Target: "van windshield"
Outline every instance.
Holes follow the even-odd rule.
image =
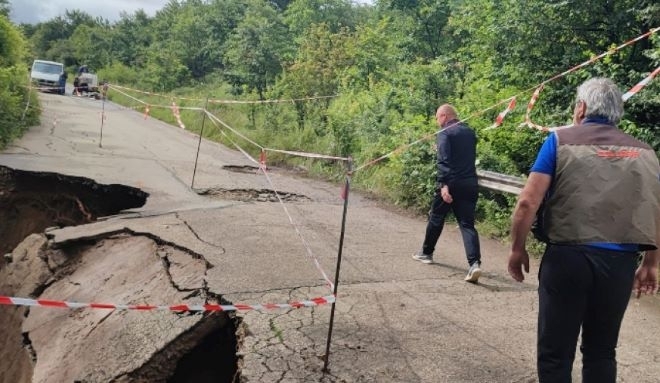
[[[35,62],[33,66],[33,71],[34,71],[42,73],[55,74],[61,74],[62,72],[62,65],[48,63],[40,62]]]

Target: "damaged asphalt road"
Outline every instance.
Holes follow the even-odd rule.
[[[327,305],[309,308],[231,313],[191,313],[0,306],[0,381],[15,382],[535,382],[536,264],[524,285],[512,282],[506,275],[507,246],[483,237],[484,275],[477,286],[462,281],[466,268],[459,230],[448,226],[439,243],[437,263],[426,266],[410,259],[423,237],[424,219],[400,212],[354,193],[350,198],[344,252],[328,373],[322,371],[330,309]],[[203,140],[193,190],[190,186],[198,140],[194,134],[107,103],[102,148],[98,147],[101,101],[42,94],[43,121],[0,155],[5,174],[17,172],[35,177],[46,172],[57,174],[58,187],[40,180],[28,194],[3,181],[0,204],[10,190],[42,204],[23,203],[14,217],[40,212],[39,224],[21,231],[1,230],[9,263],[0,266],[0,295],[67,301],[162,305],[216,303],[236,304],[283,303],[327,295],[329,289],[267,182],[240,153]],[[325,272],[334,275],[342,208],[340,186],[311,180],[272,167],[270,175],[301,235]],[[660,372],[660,300],[656,297],[632,302],[624,320],[618,351],[620,379],[624,382],[656,382]],[[92,198],[80,189],[66,189],[63,197],[47,199],[75,179],[67,176],[89,179],[101,188],[122,185],[116,192],[134,194],[117,199],[123,203],[106,210],[99,208],[113,198]],[[19,205],[7,203],[2,214]],[[579,367],[573,377],[580,379]]]

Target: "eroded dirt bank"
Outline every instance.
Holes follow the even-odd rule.
[[[149,194],[138,189],[122,185],[101,185],[88,178],[68,176],[46,172],[31,172],[0,166],[0,253],[5,255],[30,234],[43,232],[48,227],[77,225],[95,221],[98,217],[116,214],[123,210],[143,206]]]

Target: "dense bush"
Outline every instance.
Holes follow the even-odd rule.
[[[39,113],[37,97],[32,95],[28,87],[29,78],[25,61],[27,53],[25,40],[21,33],[8,19],[5,15],[0,14],[0,145],[0,149],[5,147],[13,139],[21,135],[28,127],[37,123]]]

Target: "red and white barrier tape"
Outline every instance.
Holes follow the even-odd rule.
[[[546,132],[550,132],[567,128],[572,127],[572,125],[568,125],[556,127],[545,127],[532,122],[530,116],[530,112],[539,97],[539,92],[543,89],[544,85],[543,84],[538,88],[537,88],[529,102],[525,119],[525,122],[520,125],[525,126]],[[660,67],[657,67],[651,74],[635,85],[627,92],[622,95],[623,102],[625,102],[640,91],[653,80],[656,75],[660,72]]]
[[[555,80],[575,71],[592,63],[604,57],[612,54],[649,36],[659,31],[660,31],[660,27],[656,27],[643,34],[625,42],[618,46],[600,54],[591,58],[590,59],[567,70],[543,82],[545,83]]]
[[[660,73],[660,67],[657,67],[652,73],[637,84],[622,96],[622,99],[624,102],[637,93],[652,81],[654,77]]]
[[[294,99],[284,99],[262,100],[233,100],[211,99],[208,100],[209,103],[218,104],[258,104],[281,103],[290,103],[298,101],[309,101],[321,99],[334,98],[338,96],[334,95],[328,95],[326,96],[317,96]],[[205,99],[195,98],[191,98],[168,95],[145,91],[114,84],[113,87],[140,93],[147,95],[172,99],[173,98],[180,100],[197,101],[208,101]]]
[[[385,159],[402,152],[407,149],[415,145],[428,140],[438,134],[442,131],[464,122],[474,116],[483,114],[488,111],[503,103],[505,101],[501,101],[501,102],[476,113],[471,116],[432,133],[430,133],[412,142],[403,145],[390,152],[375,159],[369,161],[361,165],[351,172],[352,174],[363,169],[371,166]]]
[[[555,80],[579,69],[621,49],[653,34],[660,31],[660,27],[657,27],[633,39],[632,39],[617,47],[592,58],[541,83],[536,89],[542,88],[548,82]],[[355,169],[353,173],[374,165],[391,156],[418,143],[425,141],[429,138],[439,133],[439,131],[433,134],[425,136],[411,143],[402,146],[390,152],[375,159],[369,160]],[[466,118],[459,121],[461,122],[465,122],[474,117],[482,115],[495,107],[505,102],[507,100],[503,100],[490,107],[472,114]],[[518,94],[512,97],[519,96],[531,90],[531,88]],[[544,128],[546,129],[554,129],[565,128],[563,127],[556,128]],[[521,125],[527,125],[525,123]],[[542,126],[537,126],[543,128]]]
[[[301,240],[307,254],[312,260],[317,269],[320,273],[331,291],[334,291],[334,284],[322,267],[320,263],[313,253],[309,244],[300,231],[288,210],[277,189],[274,185],[267,171],[265,149],[262,147],[259,162],[237,144],[221,129],[220,130],[221,134],[226,137],[233,146],[243,154],[252,162],[258,165],[260,170],[264,175],[288,218],[296,233]],[[221,121],[217,118],[210,118],[211,122],[219,128],[220,126],[218,125]],[[207,111],[208,115],[215,117],[214,115]],[[222,122],[222,124],[230,128],[229,126]]]
[[[218,104],[262,104],[285,103],[290,103],[304,101],[312,101],[316,100],[332,98],[336,98],[338,95],[329,95],[325,96],[319,96],[307,97],[295,99],[282,99],[260,100],[231,100],[209,99],[208,101],[209,103]]]
[[[531,121],[531,111],[538,100],[540,96],[540,92],[543,90],[545,83],[542,83],[533,93],[532,97],[528,103],[526,111],[525,120],[521,126],[527,126],[531,128],[535,128],[543,130],[542,126],[535,124]]]
[[[174,100],[172,100],[171,109],[174,116],[180,128],[184,129],[185,130],[186,128],[183,122],[182,122],[179,108],[176,104]]]
[[[272,181],[267,171],[265,157],[263,153],[260,162],[260,169],[266,178],[277,198],[286,215],[288,218],[291,225],[302,242],[307,254],[326,282],[331,292],[334,291],[334,284],[322,267],[317,257],[313,253],[309,244],[294,221],[289,211]]]
[[[265,151],[287,154],[294,156],[308,158],[323,159],[330,160],[345,161],[349,161],[349,158],[345,157],[332,156],[305,152],[284,150],[268,148],[264,148]]]
[[[206,114],[208,115],[211,120],[215,120],[215,121],[231,131],[238,136],[248,142],[262,150],[265,148],[242,134],[235,129],[230,126],[213,114],[206,110]]]
[[[485,129],[486,130],[493,129],[498,127],[501,126],[506,115],[514,109],[516,105],[516,98],[515,96],[510,98],[510,101],[507,106],[506,109],[498,114],[493,125]]]
[[[132,305],[105,303],[85,303],[43,299],[33,299],[14,297],[0,296],[0,305],[25,306],[36,307],[77,309],[84,308],[99,309],[122,310],[149,311],[197,312],[207,312],[256,311],[260,311],[280,309],[296,309],[306,307],[313,307],[333,303],[337,300],[333,294],[328,296],[312,298],[308,300],[294,301],[288,303],[278,304],[267,303],[263,304],[240,304],[226,305],[210,304],[192,305],[188,304],[168,305]]]
[[[115,85],[109,85],[109,89],[111,89],[131,99],[144,105],[147,105],[147,103],[122,91],[118,89]]]

